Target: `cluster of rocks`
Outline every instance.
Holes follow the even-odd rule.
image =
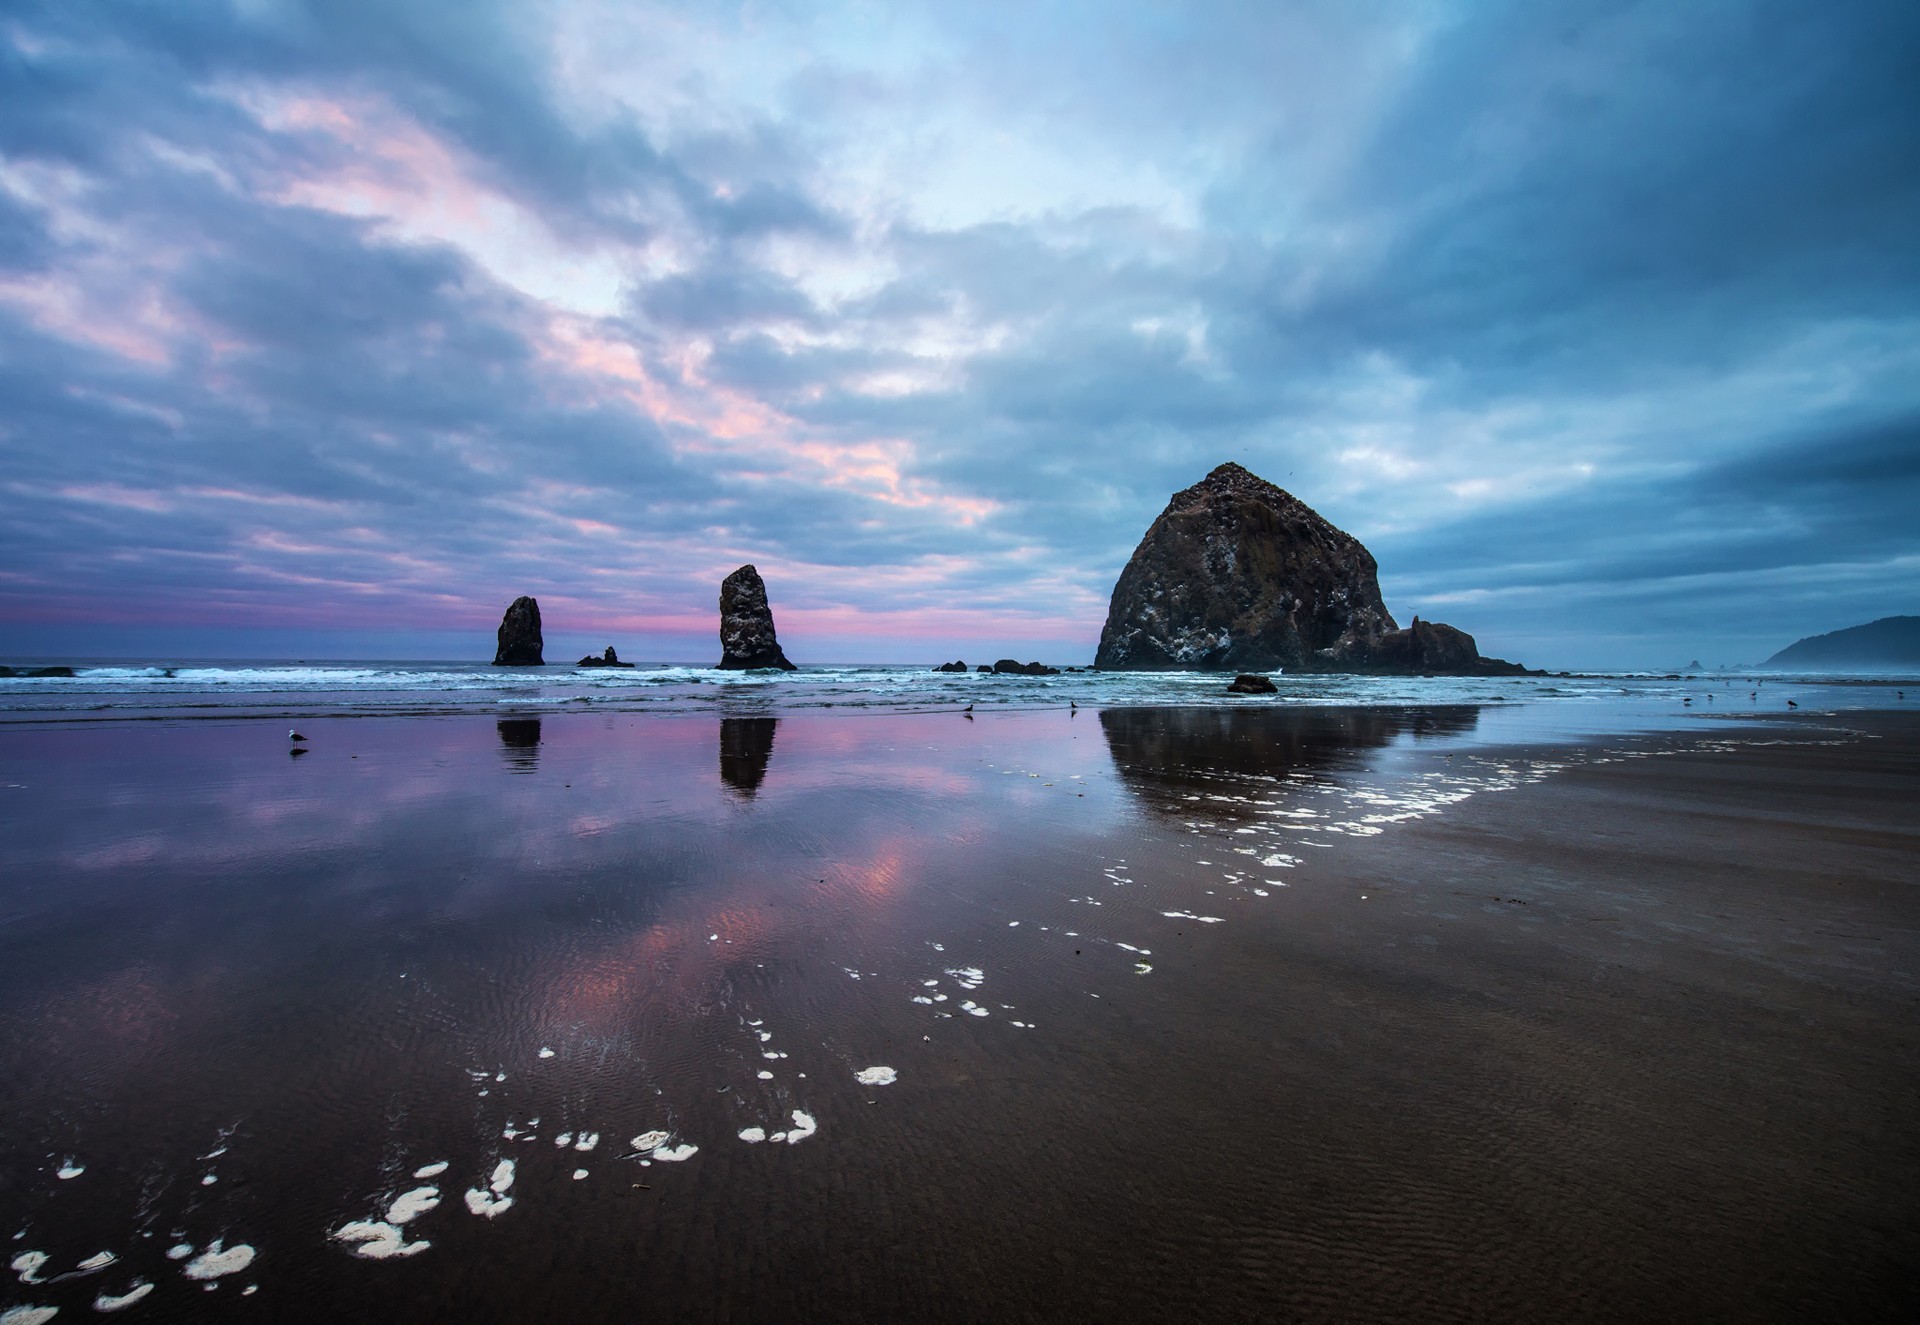
[[[1275,693],[1267,672],[1479,675],[1544,675],[1503,660],[1481,656],[1472,635],[1449,625],[1415,619],[1400,628],[1381,598],[1376,561],[1363,545],[1286,491],[1230,462],[1174,496],[1148,530],[1116,582],[1095,660],[1095,670],[1213,670],[1237,672],[1233,693]],[[795,669],[779,645],[764,581],[751,563],[727,575],[720,588],[721,670]],[[544,660],[538,601],[523,595],[510,605],[499,627],[495,666],[540,666]],[[1038,663],[1003,659],[972,670],[995,675],[1053,676],[1061,670]],[[628,667],[610,645],[601,656],[583,657],[579,667]],[[938,673],[967,673],[965,661],[939,664]],[[34,675],[58,675],[61,669],[43,669]]]
[[[770,668],[797,670],[784,654],[779,644],[765,586],[754,565],[740,567],[722,581],[720,596],[720,634],[723,656],[717,667],[730,670]],[[494,666],[544,666],[544,645],[539,605],[533,596],[520,596],[509,605],[498,629]],[[601,655],[583,656],[575,666],[585,668],[633,668],[634,664],[620,661],[616,649],[609,644]]]
[[[9,666],[0,666],[0,678],[72,678],[76,674],[70,666],[58,665],[35,668],[16,669]]]
[[[1096,668],[1117,670],[1204,670],[1493,675],[1534,674],[1515,664],[1480,656],[1472,636],[1447,625],[1418,621],[1402,630],[1388,611],[1379,590],[1377,564],[1366,548],[1289,493],[1230,462],[1174,496],[1148,530],[1117,581],[1096,657]]]
[[[973,669],[976,673],[985,674],[1043,676],[1060,675],[1062,670],[1034,661],[1023,664],[1013,659],[1002,659],[991,665],[982,664]],[[943,663],[932,670],[943,673],[965,673],[969,671],[968,665],[959,660],[949,663]]]
[[[590,668],[633,668],[636,664],[621,662],[614,647],[609,644],[601,656],[587,655],[582,657],[575,666]]]

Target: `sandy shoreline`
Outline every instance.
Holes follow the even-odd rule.
[[[10,1135],[0,1214],[58,1266],[110,1247],[131,1270],[175,1233],[258,1245],[258,1298],[159,1286],[141,1318],[509,1320],[561,1307],[574,1318],[897,1319],[1873,1319],[1897,1314],[1919,1264],[1920,910],[1915,904],[1920,717],[1870,712],[1526,748],[1461,745],[1468,710],[1275,716],[1184,712],[700,723],[347,723],[314,732],[315,754],[253,753],[246,727],[43,734],[16,803],[0,950],[0,1135]],[[420,1221],[430,1253],[376,1267],[328,1244],[327,1230],[374,1207],[429,1158],[485,1175],[503,1152],[502,1117],[622,1138],[662,1119],[700,1153],[669,1167],[520,1143],[516,1207],[496,1221],[450,1206]],[[742,1145],[733,1135],[799,1109],[820,1126],[804,1145]],[[232,1153],[210,1188],[189,1161],[230,1125]],[[71,1184],[39,1170],[72,1153],[88,1170]],[[84,1312],[96,1285],[75,1282],[59,1300]],[[854,1080],[875,1062],[899,1071],[883,1088]],[[54,1299],[9,1283],[0,1306]]]

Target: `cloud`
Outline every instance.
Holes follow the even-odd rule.
[[[207,3],[110,9],[28,3],[0,18],[0,519],[0,620],[247,623],[273,628],[486,630],[507,596],[535,591],[583,629],[643,631],[623,652],[704,656],[714,579],[753,559],[819,654],[897,637],[899,656],[942,656],[999,638],[1055,640],[1063,660],[1092,647],[1118,567],[1169,493],[1233,458],[1287,486],[1374,547],[1394,606],[1457,620],[1495,650],[1562,664],[1745,650],[1912,604],[1920,234],[1920,122],[1905,111],[1920,31],[1909,5],[1493,5],[1434,12],[1347,5],[977,9],[940,5],[730,10],[671,5]]]

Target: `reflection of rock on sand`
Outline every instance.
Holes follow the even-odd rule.
[[[542,732],[541,719],[537,717],[499,719],[497,726],[502,745],[502,753],[512,773],[532,773],[537,767]]]
[[[730,788],[744,797],[751,798],[766,776],[778,723],[775,717],[747,717],[743,718],[723,718],[720,725],[720,775]]]
[[[1198,808],[1183,795],[1227,790],[1226,782],[1246,776],[1284,777],[1293,772],[1354,766],[1359,752],[1383,748],[1406,736],[1419,738],[1465,734],[1477,728],[1479,707],[1465,705],[1410,709],[1314,708],[1123,708],[1102,710],[1099,716],[1114,761],[1124,783],[1150,807],[1190,818]],[[1253,807],[1206,801],[1210,815],[1250,812]]]

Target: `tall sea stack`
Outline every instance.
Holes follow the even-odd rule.
[[[1102,669],[1426,673],[1505,675],[1525,672],[1514,664],[1480,657],[1472,637],[1449,626],[1419,621],[1402,631],[1382,601],[1375,559],[1364,546],[1289,493],[1229,462],[1174,496],[1148,530],[1116,584],[1095,662]]]
[[[530,596],[522,596],[515,599],[505,613],[497,634],[496,666],[544,666],[541,618],[537,600]]]
[[[754,566],[748,563],[723,579],[720,595],[720,634],[723,651],[719,669],[738,670],[771,668],[798,670],[785,656],[779,645],[764,583]]]

